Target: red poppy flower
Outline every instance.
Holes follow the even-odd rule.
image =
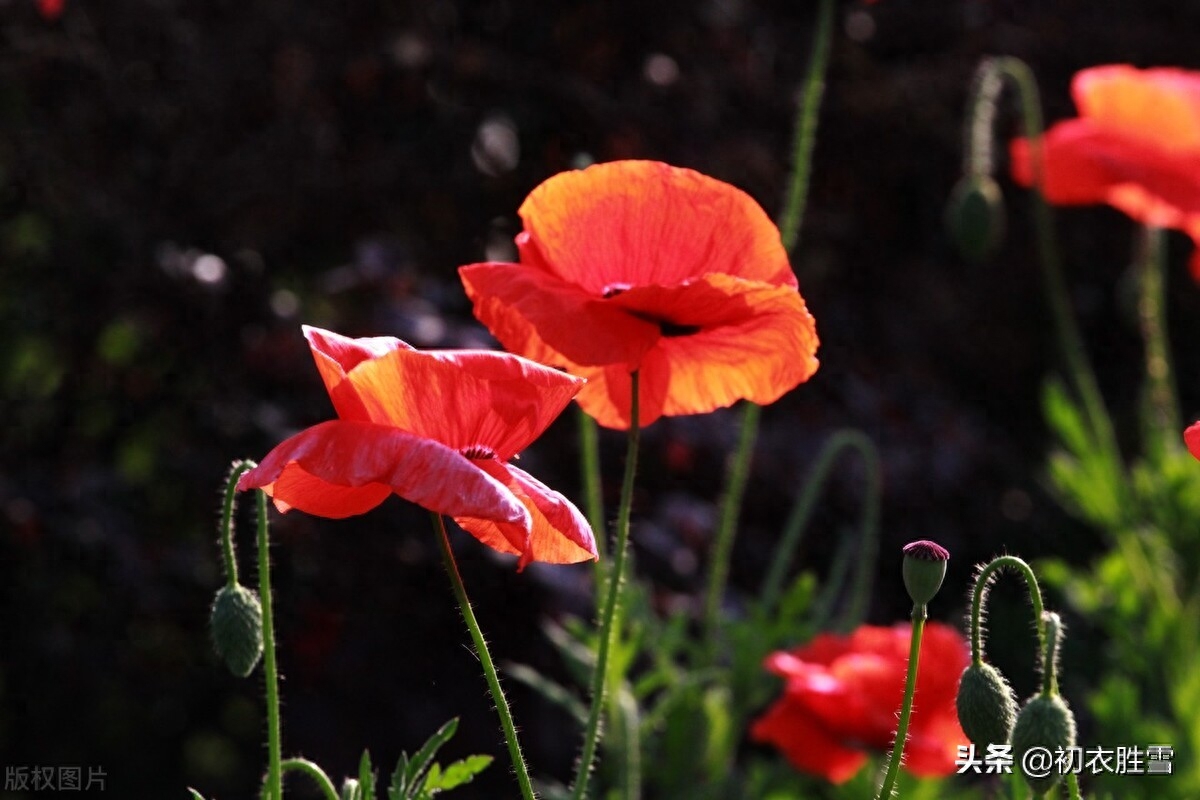
[[[639,371],[639,423],[646,426],[661,416],[708,412],[743,399],[768,404],[807,379],[817,370],[815,324],[801,297],[778,232],[761,208],[741,190],[693,171],[647,161],[617,161],[557,175],[537,187],[519,209],[525,230],[517,236],[520,264],[486,263],[464,266],[459,271],[477,316],[507,349],[589,379],[577,400],[601,425],[627,429],[631,421],[630,373]]]
[[[45,19],[49,21],[55,21],[62,15],[65,5],[65,0],[37,0],[36,4],[39,14]]]
[[[1200,422],[1196,422],[1184,431],[1184,437],[1186,445],[1194,457],[1200,460]]]
[[[394,493],[439,514],[449,515],[476,538],[501,552],[519,555],[519,568],[532,561],[571,563],[597,557],[594,540],[587,522],[572,503],[507,461],[534,440],[555,418],[578,391],[582,380],[509,354],[481,351],[418,351],[398,339],[387,337],[352,339],[306,325],[304,333],[339,419],[315,425],[281,443],[239,480],[238,489],[263,488],[282,512],[295,508],[318,516],[341,518],[369,511]]]
[[[796,768],[840,784],[853,776],[869,758],[864,750],[889,750],[897,728],[897,714],[902,704],[911,631],[909,622],[888,627],[862,626],[848,636],[821,634],[804,646],[770,655],[764,664],[768,670],[786,679],[783,696],[751,726],[751,738],[777,746]],[[928,623],[924,629],[915,697],[903,765],[916,776],[953,775],[958,745],[968,742],[958,723],[955,702],[958,681],[970,658],[965,640],[954,628],[940,623]]]
[[[1080,117],[1056,123],[1044,136],[1044,189],[1047,200],[1058,205],[1107,203],[1146,225],[1181,230],[1200,244],[1200,73],[1168,68],[1140,70],[1125,64],[1091,68],[1077,73],[1072,83],[1072,92]],[[1013,175],[1024,186],[1032,185],[1033,175],[1028,141],[1020,138],[1012,143]],[[1193,254],[1190,265],[1193,276],[1200,281],[1200,256]]]

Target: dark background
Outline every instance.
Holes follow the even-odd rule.
[[[472,317],[454,270],[465,262],[510,258],[521,198],[548,175],[589,161],[647,157],[695,168],[744,188],[774,216],[784,194],[793,118],[816,10],[796,2],[346,2],[69,0],[60,20],[43,20],[30,0],[0,0],[0,526],[0,765],[103,767],[108,791],[119,797],[252,796],[264,759],[259,678],[235,680],[210,652],[207,607],[221,579],[215,533],[217,490],[230,459],[261,456],[288,433],[332,415],[298,327],[303,321],[351,335],[397,335],[419,346],[492,346]],[[1198,3],[1004,0],[889,0],[839,4],[810,204],[794,266],[822,337],[819,374],[766,411],[734,564],[731,604],[760,581],[781,521],[815,453],[834,429],[861,427],[879,444],[884,460],[883,555],[870,621],[886,624],[906,614],[896,550],[912,538],[935,537],[955,554],[935,617],[958,621],[972,562],[1001,551],[1086,562],[1100,546],[1094,534],[1063,516],[1041,485],[1047,441],[1038,406],[1040,383],[1057,362],[1028,228],[1029,197],[1006,180],[1010,236],[990,264],[967,266],[952,252],[941,224],[945,199],[959,172],[965,93],[981,56],[1016,54],[1038,72],[1050,121],[1073,113],[1067,87],[1074,70],[1104,62],[1197,67]],[[273,534],[286,752],[316,759],[340,782],[366,746],[385,770],[453,714],[465,719],[447,753],[494,752],[501,758],[462,799],[511,793],[493,712],[440,566],[425,512],[393,499],[367,516],[338,523],[295,514],[275,519]],[[736,413],[662,420],[647,430],[632,536],[640,567],[666,604],[697,602]],[[1128,439],[1141,354],[1125,279],[1135,228],[1109,208],[1059,212],[1072,294],[1107,396]],[[462,535],[454,545],[496,657],[562,672],[538,628],[542,619],[587,611],[588,568],[532,568],[521,574]],[[535,773],[568,776],[577,736],[558,712],[515,684],[509,691]],[[840,538],[857,517],[863,473],[849,457],[839,467],[800,559],[822,575]],[[523,457],[523,467],[577,498],[573,408]],[[1175,342],[1195,341],[1200,296],[1181,266],[1189,243],[1172,234],[1171,313]],[[1176,348],[1187,415],[1198,410],[1200,354]],[[622,437],[602,437],[610,513],[615,505]],[[249,513],[243,516],[243,570],[251,571]],[[1002,113],[1003,140],[1017,128]]]

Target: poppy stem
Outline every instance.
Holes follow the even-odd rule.
[[[223,497],[221,521],[219,533],[228,588],[233,589],[238,583],[239,575],[233,539],[234,527],[234,512],[236,507],[237,483],[242,474],[255,467],[255,462],[247,460],[237,460],[231,464]]]
[[[1044,155],[1042,139],[1044,128],[1040,97],[1036,80],[1029,66],[1016,57],[1000,57],[984,61],[984,67],[1008,79],[1017,91],[1024,134],[1029,142],[1033,190],[1034,222],[1038,251],[1060,349],[1078,397],[1082,402],[1093,435],[1099,442],[1117,478],[1112,488],[1121,494],[1126,491],[1119,450],[1111,419],[1107,412],[1079,330],[1072,311],[1054,230],[1053,213],[1044,195]]]
[[[618,639],[621,625],[620,600],[626,566],[631,508],[639,445],[639,374],[636,370],[631,373],[631,407],[625,466],[617,517],[617,538],[613,554],[613,564],[606,588],[607,592],[600,622],[598,647],[591,688],[592,700],[585,729],[583,743],[571,795],[572,800],[582,800],[586,796],[592,766],[601,736],[601,717],[605,706],[609,672],[609,654]]]
[[[1178,431],[1184,427],[1179,415],[1179,404],[1172,377],[1171,353],[1167,328],[1164,268],[1165,258],[1165,232],[1160,228],[1144,225],[1140,244],[1138,316],[1146,351],[1145,356],[1146,384],[1143,402],[1148,438],[1154,448],[1162,444],[1172,448],[1177,447],[1179,440]]]
[[[300,758],[291,758],[282,762],[281,769],[285,772],[291,771],[303,773],[312,779],[319,787],[326,800],[340,800],[336,789],[328,776],[319,765],[306,759]]]
[[[523,800],[534,800],[535,796],[520,746],[510,709],[500,683],[497,670],[492,659],[484,636],[475,616],[451,548],[444,521],[441,514],[431,512],[444,564],[463,618],[471,637],[497,711],[521,792]]]
[[[1028,563],[1016,556],[1006,555],[994,559],[978,571],[974,584],[971,617],[971,645],[972,663],[977,666],[981,665],[983,660],[982,631],[983,608],[993,575],[1002,569],[1009,568],[1018,572],[1025,580],[1033,609],[1039,644],[1039,653],[1045,648],[1046,642],[1045,624],[1043,618],[1044,607],[1039,585],[1036,576]]]
[[[592,417],[576,403],[579,429],[580,447],[580,465],[584,508],[587,519],[593,531],[598,556],[596,572],[597,582],[603,573],[602,569],[607,543],[605,534],[601,471],[600,466],[598,426]]]
[[[909,660],[907,668],[905,690],[896,734],[883,783],[877,796],[877,800],[888,800],[892,798],[906,740],[915,692],[921,643],[927,613],[925,604],[914,604],[912,612],[912,627]]]
[[[718,527],[712,553],[705,600],[705,640],[710,664],[715,662],[719,648],[718,636],[722,601],[728,578],[731,555],[745,490],[747,483],[761,415],[761,407],[753,403],[745,403],[738,443],[730,463],[725,495],[722,500]]]
[[[263,662],[265,683],[268,736],[268,769],[266,782],[267,796],[272,800],[282,800],[281,740],[278,678],[273,620],[273,608],[271,591],[268,528],[267,494],[259,489],[257,496],[257,538],[259,585],[258,589],[262,612]]]
[[[821,0],[812,44],[811,55],[806,75],[802,99],[796,117],[792,154],[793,167],[788,186],[785,208],[780,223],[782,243],[789,254],[796,248],[806,207],[820,106],[823,96],[831,43],[834,5],[833,0]]]
[[[866,483],[855,559],[856,569],[851,600],[841,615],[836,628],[843,631],[851,630],[860,623],[870,592],[870,583],[878,550],[880,496],[881,492],[880,461],[878,451],[871,439],[859,430],[846,429],[835,432],[820,451],[784,526],[760,594],[760,604],[765,614],[772,615],[779,601],[786,575],[816,505],[817,500],[839,456],[846,450],[858,450],[862,459]],[[837,589],[836,582],[829,582],[828,587],[831,592]]]

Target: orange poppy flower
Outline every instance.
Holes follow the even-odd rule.
[[[517,238],[521,263],[481,263],[459,268],[476,315],[507,349],[543,363],[557,365],[589,380],[576,399],[601,425],[627,429],[631,419],[630,373],[639,371],[639,423],[646,426],[662,415],[702,413],[746,399],[762,404],[773,402],[816,372],[818,338],[775,226],[749,195],[729,185],[693,171],[647,161],[618,161],[555,175],[533,190],[519,210],[525,228]]]
[[[1107,203],[1145,225],[1182,230],[1200,245],[1200,73],[1168,68],[1140,70],[1128,65],[1110,65],[1083,70],[1075,75],[1071,89],[1080,117],[1055,123],[1044,136],[1044,192],[1048,202],[1065,205]],[[1033,180],[1029,141],[1019,138],[1012,143],[1012,167],[1016,182],[1031,187]],[[1195,252],[1189,264],[1194,278],[1200,281],[1200,257]]]
[[[341,518],[369,511],[393,493],[437,513],[452,516],[459,525],[496,551],[519,555],[519,569],[532,561],[571,563],[597,557],[593,535],[585,519],[571,502],[507,461],[534,440],[566,406],[582,385],[582,380],[509,354],[481,351],[418,351],[394,337],[353,339],[305,325],[304,333],[339,419],[318,424],[282,442],[239,480],[238,489],[265,489],[281,512],[294,508],[318,516]]]
[[[820,634],[806,645],[790,651],[776,652],[767,658],[765,668],[785,679],[784,695],[751,726],[751,738],[777,746],[797,769],[841,784],[853,777],[868,759],[866,750],[888,751],[893,741],[903,697],[912,624],[900,623],[890,627],[863,625],[848,636]],[[938,776],[954,774],[958,746],[969,742],[958,723],[955,701],[959,678],[970,660],[967,645],[961,634],[946,624],[930,623],[925,626],[918,668],[916,691],[903,765],[916,776]]]

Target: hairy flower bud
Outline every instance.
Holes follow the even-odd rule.
[[[1034,748],[1044,748],[1052,754],[1075,746],[1076,728],[1073,715],[1064,699],[1058,694],[1039,694],[1031,699],[1019,713],[1012,734],[1012,751],[1015,764],[1022,764],[1026,753]],[[1036,796],[1040,796],[1051,789],[1062,777],[1061,769],[1050,769],[1046,775],[1036,777],[1021,773]]]
[[[239,677],[246,677],[252,672],[263,650],[263,634],[262,611],[259,599],[255,593],[239,584],[223,587],[217,594],[213,603],[210,618],[210,626],[215,649],[232,672]]]
[[[964,175],[953,189],[946,212],[946,222],[949,233],[963,258],[972,262],[978,262],[987,258],[1001,241],[1006,227],[1002,193],[994,179],[988,175]]]
[[[987,752],[988,745],[1008,743],[1017,717],[1017,704],[1013,691],[1001,673],[989,663],[968,665],[960,680],[956,702],[958,718],[963,731],[981,752]]]

